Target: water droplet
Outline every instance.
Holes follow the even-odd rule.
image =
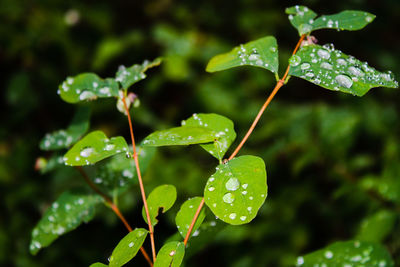
[[[177,251],[173,250],[169,253],[169,257],[170,255],[171,257],[175,255],[176,252]]]
[[[309,78],[313,78],[315,76],[313,72],[308,72],[304,75]]]
[[[271,47],[270,50],[271,52],[275,53],[277,51],[276,47]]]
[[[96,98],[96,95],[92,92],[88,91],[84,91],[80,94],[79,98],[81,101],[84,100]]]
[[[304,264],[304,258],[300,256],[300,257],[297,258],[297,265],[301,265]]]
[[[323,58],[324,59],[329,59],[330,57],[330,52],[326,51],[328,50],[323,49],[319,49],[317,53],[319,57]]]
[[[373,18],[374,17],[368,16],[364,19],[368,22],[372,22]]]
[[[247,191],[242,191],[242,194],[245,195],[247,194]]]
[[[299,65],[301,62],[301,60],[300,56],[296,55],[293,55],[289,60],[290,65],[294,67]]]
[[[231,193],[227,193],[223,196],[223,200],[224,202],[229,204],[234,202],[235,198],[235,196]]]
[[[352,79],[345,75],[341,75],[343,74],[336,76],[335,79],[337,83],[341,86],[346,88],[350,88],[351,87],[353,83]]]
[[[215,190],[215,188],[214,187],[210,187],[207,189],[211,192]]]
[[[84,157],[89,157],[94,151],[94,149],[90,147],[86,147],[88,148],[84,148],[80,153],[81,156]]]
[[[324,255],[327,259],[331,259],[333,257],[333,253],[330,251],[326,251],[324,254]]]
[[[300,70],[305,70],[310,68],[312,66],[308,63],[303,63],[304,64],[301,64],[300,68],[302,69]]]
[[[128,171],[127,169],[123,171],[122,174],[124,177],[133,178],[133,174],[129,169]]]
[[[341,58],[337,59],[336,61],[339,65],[346,66],[347,64],[346,60]]]
[[[231,213],[229,216],[229,218],[233,220],[234,219],[236,218],[236,213]]]
[[[236,178],[230,178],[226,183],[225,185],[226,189],[230,191],[234,191],[238,189],[240,185],[240,183],[238,179]]]
[[[308,33],[312,31],[313,27],[311,25],[307,24],[301,24],[299,28],[299,32],[302,34]]]
[[[252,207],[247,207],[247,209],[250,213],[252,209]]]
[[[348,70],[350,73],[351,74],[355,76],[359,76],[361,77],[365,75],[363,71],[360,69],[356,67],[352,66],[348,68]]]
[[[241,221],[245,221],[247,217],[245,216],[241,216],[240,219]]]
[[[333,68],[331,64],[326,62],[322,62],[320,65],[320,67],[328,70],[332,70]]]
[[[132,242],[130,242],[128,246],[131,247],[133,247],[134,243]]]

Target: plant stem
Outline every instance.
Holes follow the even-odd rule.
[[[122,103],[123,101],[125,111],[128,118],[129,125],[132,144],[133,150],[133,157],[137,173],[140,189],[142,198],[144,205],[149,230],[151,245],[152,250],[153,262],[155,262],[156,256],[155,244],[154,239],[154,234],[149,212],[146,196],[144,188],[140,170],[138,157],[137,154],[135,141],[133,131],[132,123],[131,118],[128,107],[126,103],[126,101],[125,94],[122,98]]]
[[[80,173],[84,179],[87,184],[99,195],[100,195],[113,211],[120,219],[129,232],[133,231],[132,227],[129,224],[123,215],[120,211],[118,207],[107,195],[100,191],[98,187],[90,180],[86,172],[85,172],[81,166],[76,166],[76,168]],[[151,267],[153,266],[153,264],[149,256],[146,251],[142,246],[140,250],[143,255]]]
[[[285,72],[283,76],[280,80],[278,80],[273,90],[259,111],[257,115],[245,136],[244,137],[231,155],[228,160],[229,160],[233,159],[243,146],[253,131],[265,110],[278,91],[285,83],[285,81],[288,75],[290,67],[290,65],[288,65]],[[302,35],[299,40],[292,54],[292,55],[296,54],[296,53],[306,35]]]
[[[204,199],[203,197],[194,216],[187,233],[184,239],[184,245],[186,246],[189,239],[191,233],[193,229],[197,219],[200,213],[202,208],[204,205]]]

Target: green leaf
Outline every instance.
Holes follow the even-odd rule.
[[[204,127],[213,131],[216,132],[215,137],[217,137],[213,144],[207,144],[201,145],[202,147],[216,158],[221,160],[232,143],[236,139],[236,134],[234,128],[233,122],[227,118],[223,116],[216,114],[193,114],[193,116],[187,120],[182,122],[182,125],[187,126],[193,126]]]
[[[94,131],[87,135],[77,143],[66,153],[64,157],[64,161],[66,165],[77,166],[81,166],[95,163],[101,160],[119,153],[128,151],[128,145],[123,137],[115,137],[108,139],[106,135],[101,131]]]
[[[170,242],[165,244],[160,250],[157,255],[156,260],[154,263],[154,267],[179,267],[181,264],[183,260],[185,252],[185,246],[183,242],[179,242],[173,241],[175,242]]]
[[[150,194],[147,199],[148,208],[149,208],[150,219],[153,226],[155,226],[158,222],[157,217],[161,208],[161,213],[164,213],[172,207],[176,200],[177,194],[176,189],[173,185],[169,185],[165,184],[167,185],[162,185],[155,188]],[[142,212],[143,218],[148,223],[146,213],[143,206]]]
[[[73,77],[69,77],[59,86],[59,90],[61,98],[65,101],[69,103],[75,103],[83,101],[94,100],[98,98],[118,97],[119,88],[118,84],[115,80],[110,78],[102,79],[94,73],[84,73]]]
[[[106,191],[112,194],[117,195],[127,190],[131,186],[137,183],[137,174],[135,164],[133,158],[129,158],[124,154],[121,153],[114,156],[107,161],[100,165],[95,174],[93,181],[102,191]],[[152,147],[147,147],[137,146],[136,148],[139,160],[139,163],[142,174],[143,175],[147,169],[151,162],[155,154],[156,149]]]
[[[383,266],[388,267],[395,266],[388,251],[381,245],[377,243],[354,241],[346,241],[344,242],[337,242],[322,249],[306,255],[297,258],[297,266],[305,267],[322,266],[354,266],[352,267],[361,266]]]
[[[94,207],[103,200],[99,195],[91,195],[68,192],[64,192],[52,205],[45,213],[40,221],[32,231],[32,237],[30,247],[30,251],[34,256],[41,248],[49,246],[56,238],[78,227],[81,223],[90,221],[94,215]]]
[[[217,217],[223,221],[234,225],[238,225],[247,223],[254,219],[259,209],[264,202],[267,196],[267,186],[265,164],[261,158],[253,156],[242,156],[234,159],[224,164],[220,164],[216,169],[216,171],[208,180],[204,192],[205,203]]]
[[[386,210],[380,210],[380,211],[364,219],[355,238],[358,240],[374,242],[381,242],[391,233],[396,221],[396,213],[392,211]]]
[[[278,48],[277,43],[275,37],[271,36],[267,36],[247,43],[234,48],[234,49],[227,53],[221,54],[213,57],[209,62],[205,70],[209,72],[214,72],[228,69],[244,65],[248,65],[252,66],[259,67],[272,71],[273,73],[277,73],[279,64],[278,59]]]
[[[40,141],[40,148],[47,151],[52,150],[57,150],[66,148],[78,141],[81,136],[88,130],[89,126],[90,109],[87,107],[79,107],[76,112],[69,127],[65,130],[59,130],[54,132],[50,134],[46,134],[44,138]]]
[[[120,66],[116,74],[116,76],[115,80],[121,83],[122,87],[126,90],[127,89],[133,84],[137,82],[146,78],[145,72],[150,68],[155,67],[161,64],[161,58],[157,58],[153,61],[150,61],[146,60],[140,65],[141,64],[136,64],[128,68],[124,66]]]
[[[372,87],[386,87],[397,88],[399,84],[395,81],[391,72],[382,73],[369,66],[367,62],[362,62],[351,56],[349,56],[338,50],[333,49],[332,45],[326,45],[322,46],[316,45],[306,45],[301,48],[294,57],[297,57],[297,60],[291,59],[291,66],[289,74],[304,79],[327,89],[349,93],[359,96],[364,96]]]
[[[45,160],[42,168],[40,168],[40,173],[43,174],[47,173],[56,169],[59,167],[65,167],[64,161],[63,158],[63,154],[55,153],[57,154],[53,154],[47,161]]]
[[[202,197],[194,197],[184,202],[181,207],[176,216],[175,220],[179,233],[185,238],[188,230],[196,212],[202,200]],[[200,213],[192,230],[191,235],[192,236],[195,231],[200,227],[205,217],[205,212],[204,208],[203,208]]]
[[[106,267],[109,266],[102,263],[97,262],[92,264],[88,267]]]
[[[148,231],[142,228],[137,228],[126,235],[118,244],[113,251],[110,260],[109,267],[117,267],[122,266],[128,262],[134,257],[135,257],[137,253],[141,247],[146,238]]]
[[[317,14],[307,7],[297,5],[286,9],[286,13],[289,14],[289,19],[291,23],[298,31],[300,36],[301,35],[310,33],[315,30],[327,28],[329,29],[346,30],[359,30],[363,28],[374,20],[376,16],[370,13],[362,11],[349,10],[343,11],[339,13],[331,15],[326,15],[320,16],[316,20]]]

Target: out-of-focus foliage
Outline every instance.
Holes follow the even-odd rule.
[[[288,5],[283,1],[238,0],[232,1],[171,1],[167,0],[133,1],[22,1],[2,0],[0,4],[0,46],[2,101],[2,126],[0,130],[0,266],[87,266],[96,261],[106,262],[114,247],[125,234],[122,223],[107,208],[97,209],[98,216],[87,225],[82,225],[72,233],[61,237],[34,257],[29,254],[30,233],[47,209],[65,190],[85,186],[77,171],[70,167],[56,168],[42,176],[34,170],[35,160],[39,155],[49,159],[57,154],[39,151],[38,144],[45,133],[67,128],[75,109],[57,96],[58,87],[67,76],[85,72],[96,72],[101,77],[113,77],[120,64],[130,66],[147,58],[165,57],[161,68],[147,70],[148,78],[133,85],[130,90],[140,97],[141,107],[132,111],[135,134],[139,141],[154,131],[173,127],[196,112],[221,114],[232,120],[239,139],[243,136],[274,83],[274,75],[258,68],[244,68],[211,74],[204,72],[208,60],[217,54],[229,51],[233,46],[268,35],[277,37],[281,59],[280,66],[285,66],[298,35],[283,12]],[[239,227],[223,225],[210,215],[191,239],[184,258],[186,266],[292,266],[299,255],[305,255],[341,240],[360,239],[384,244],[396,262],[400,262],[400,167],[400,140],[399,95],[397,90],[378,88],[359,98],[325,90],[301,80],[291,79],[287,86],[281,89],[240,154],[250,154],[260,156],[268,167],[269,198],[251,224]],[[327,1],[308,0],[303,3],[321,14],[334,14],[346,9],[367,11],[377,15],[373,23],[360,32],[317,31],[313,33],[320,43],[335,42],[337,47],[381,70],[393,70],[396,77],[400,77],[400,41],[398,37],[400,2],[395,0],[381,1],[353,0]],[[151,162],[144,178],[147,193],[162,183],[174,185],[179,193],[177,203],[165,216],[161,216],[156,231],[156,244],[161,244],[176,232],[175,217],[182,203],[190,197],[200,195],[217,162],[197,146],[160,148]],[[91,130],[102,130],[109,136],[129,136],[126,118],[115,110],[115,100],[101,99],[89,104],[92,109]],[[141,217],[140,194],[136,186],[122,194],[119,204],[128,221],[138,227],[146,227]],[[138,256],[130,264],[145,265],[144,258]]]

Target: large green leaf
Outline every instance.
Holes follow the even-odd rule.
[[[380,266],[388,267],[395,266],[388,251],[381,245],[377,243],[354,241],[346,241],[344,242],[337,242],[322,249],[297,258],[297,266],[308,267],[320,266],[333,267],[347,267]]]
[[[64,157],[64,161],[66,165],[77,166],[81,166],[95,163],[101,160],[119,153],[128,151],[128,145],[123,137],[115,137],[108,139],[106,135],[101,131],[94,131],[87,135],[77,143],[66,153]]]
[[[54,132],[50,134],[46,134],[44,138],[40,141],[40,148],[43,150],[54,150],[63,149],[68,147],[73,144],[88,130],[89,126],[90,108],[82,106],[78,108],[69,126],[66,130],[59,130]]]
[[[364,219],[360,227],[356,236],[356,239],[364,241],[377,242],[381,242],[391,233],[396,221],[397,217],[395,211],[385,210],[380,210],[380,211]]]
[[[330,45],[318,46],[320,45],[305,45],[290,59],[291,68],[288,74],[299,77],[325,88],[332,90],[348,93],[359,96],[362,96],[374,87],[387,87],[396,88],[399,84],[395,81],[391,72],[382,73],[369,66],[367,62],[362,62],[335,49]]]
[[[265,165],[261,158],[253,156],[242,156],[234,159],[224,164],[220,164],[216,169],[216,171],[208,180],[204,192],[205,202],[214,214],[223,221],[235,225],[244,224],[250,222],[255,216],[267,197],[267,183]]]
[[[118,244],[113,251],[111,256],[109,260],[109,267],[118,267],[122,266],[128,262],[134,257],[135,257],[137,253],[141,247],[146,238],[148,231],[144,229],[140,228],[136,228],[136,229],[126,235]]]
[[[141,64],[136,64],[128,68],[124,66],[120,66],[116,74],[116,76],[115,80],[121,83],[122,87],[126,90],[127,89],[133,84],[137,82],[146,78],[145,72],[150,68],[157,66],[161,64],[161,58],[157,58],[153,61],[150,61],[146,60]]]
[[[317,14],[307,7],[297,5],[286,9],[286,13],[289,14],[289,19],[291,23],[298,31],[299,35],[311,33],[312,31],[325,28],[331,29],[342,30],[359,30],[363,28],[370,23],[375,19],[375,15],[367,12],[361,11],[349,10],[343,11],[339,13],[331,15],[326,15],[320,16],[316,20]]]
[[[215,137],[217,137],[213,144],[207,144],[201,145],[202,147],[216,158],[221,160],[232,143],[236,139],[236,134],[234,128],[233,122],[227,118],[223,116],[216,114],[193,114],[192,117],[182,122],[182,125],[187,126],[204,127],[213,131],[216,132]]]
[[[173,241],[175,242],[170,242],[165,244],[160,250],[157,255],[156,260],[154,263],[154,267],[179,267],[181,264],[183,260],[185,252],[185,246],[183,242],[179,242]]]
[[[93,73],[85,73],[72,77],[68,77],[59,87],[59,91],[61,98],[65,101],[69,103],[76,103],[82,101],[94,100],[98,98],[118,97],[119,88],[118,84],[115,80],[110,78],[102,79]]]
[[[109,159],[104,162],[104,164],[100,164],[99,168],[96,171],[93,181],[102,191],[106,191],[113,194],[113,195],[122,193],[131,186],[137,183],[137,174],[134,159],[126,156],[127,155],[122,153],[116,155]],[[152,147],[145,147],[137,146],[136,148],[139,160],[139,165],[143,176],[155,154],[156,149]]]
[[[45,213],[40,221],[32,231],[32,237],[30,247],[30,252],[35,255],[41,248],[49,246],[51,243],[61,235],[73,230],[79,226],[83,222],[88,222],[93,218],[95,206],[103,200],[99,195],[91,195],[68,192],[64,192],[52,205]]]
[[[162,185],[155,188],[150,194],[147,199],[147,204],[149,209],[150,219],[153,226],[155,226],[158,222],[157,217],[160,211],[164,213],[172,207],[176,200],[177,194],[176,189],[173,185],[169,185],[165,184],[167,185]],[[148,222],[145,210],[143,206],[142,213],[143,217],[146,222]]]
[[[193,219],[196,212],[202,200],[202,197],[194,197],[184,202],[181,207],[176,216],[175,220],[179,233],[183,236],[181,237],[186,237],[187,232]],[[200,213],[192,230],[191,234],[192,236],[195,232],[201,225],[205,217],[205,212],[204,208],[203,208]]]
[[[228,69],[244,65],[248,65],[252,66],[259,67],[272,71],[273,73],[277,73],[279,64],[278,59],[278,48],[277,43],[275,37],[271,36],[267,36],[247,43],[234,48],[230,52],[218,55],[213,57],[209,62],[207,66],[206,71],[210,72],[214,72]]]

